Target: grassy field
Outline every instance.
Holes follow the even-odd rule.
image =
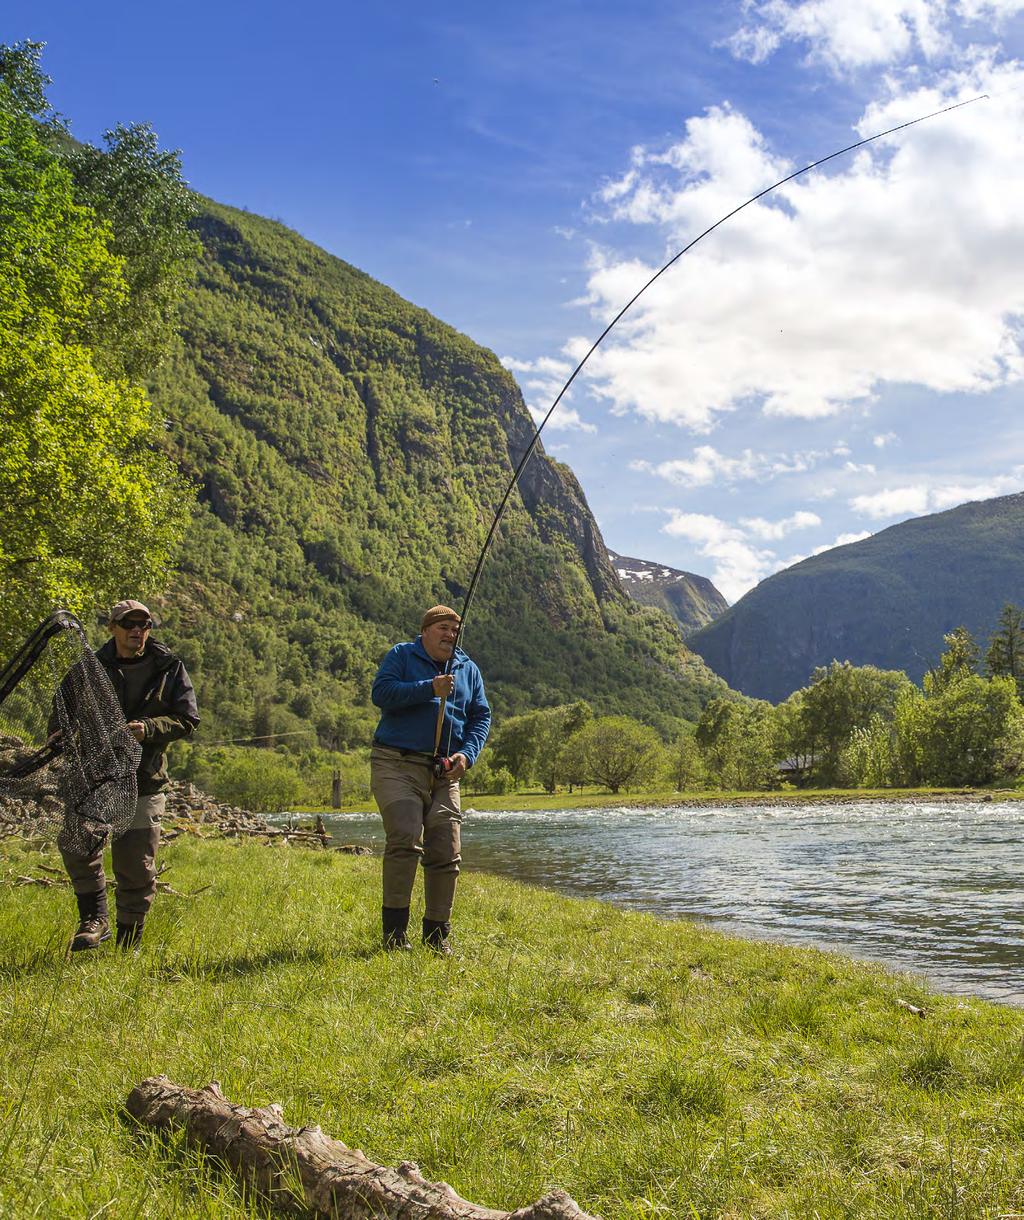
[[[191,900],[160,895],[139,956],[121,956],[110,946],[70,959],[63,952],[74,923],[68,889],[0,886],[0,1211],[4,1217],[234,1217],[264,1215],[219,1168],[172,1142],[132,1132],[119,1111],[133,1083],[158,1072],[189,1086],[219,1079],[228,1098],[250,1104],[280,1101],[289,1123],[314,1123],[383,1164],[410,1158],[475,1202],[512,1209],[557,1184],[606,1220],[700,1217],[994,1217],[1024,1210],[1024,1011],[929,994],[915,981],[828,954],[731,939],[687,922],[664,922],[474,874],[463,877],[457,913],[458,954],[446,962],[425,952],[388,956],[377,951],[379,859],[182,837],[163,852],[175,890],[210,889]],[[0,845],[0,878],[36,871],[39,853],[10,842]],[[927,1010],[922,1020],[896,1002],[902,999]]]

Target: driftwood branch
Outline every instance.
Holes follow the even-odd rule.
[[[190,893],[186,893],[176,890],[167,883],[158,881],[156,885],[158,892],[166,894],[173,897],[185,899],[191,899],[204,892],[212,888],[212,883],[205,885]]]
[[[911,1013],[921,1019],[926,1018],[926,1010],[900,998],[896,998],[894,1002],[896,1006]]]
[[[290,1128],[284,1123],[280,1105],[251,1109],[227,1101],[216,1082],[198,1090],[186,1089],[161,1076],[144,1080],[133,1089],[126,1102],[127,1112],[139,1123],[159,1130],[182,1129],[189,1141],[202,1146],[239,1173],[248,1184],[288,1209],[334,1220],[508,1220],[593,1220],[565,1192],[556,1190],[532,1204],[510,1213],[479,1206],[462,1199],[448,1184],[428,1182],[410,1161],[393,1168],[374,1164],[363,1153],[323,1134],[319,1127]]]
[[[18,887],[33,885],[45,887],[70,886],[70,880],[63,870],[37,864],[36,867],[45,873],[50,875],[39,877],[15,874],[10,878],[0,879],[0,883]],[[212,883],[205,885],[190,893],[178,891],[165,882],[157,881],[156,886],[158,891],[172,897],[189,900],[212,888]],[[108,880],[106,886],[107,890],[116,892],[117,886],[116,881]]]

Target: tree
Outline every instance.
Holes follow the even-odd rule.
[[[463,779],[462,787],[467,793],[503,795],[513,791],[515,782],[510,772],[503,767],[491,768],[491,751],[485,749]]]
[[[697,724],[694,736],[709,774],[716,778],[721,787],[731,789],[756,789],[773,787],[777,779],[777,754],[774,711],[768,702],[746,699],[740,700],[719,698],[709,701]]]
[[[574,787],[583,788],[590,778],[587,759],[581,751],[575,735],[568,738],[561,748],[558,758],[558,772],[562,783],[566,784],[571,792]]]
[[[943,636],[946,650],[941,656],[938,665],[926,673],[924,680],[925,691],[929,694],[939,694],[951,685],[976,672],[980,654],[980,650],[972,635],[964,625]]]
[[[988,676],[1009,676],[1015,681],[1019,697],[1024,697],[1024,609],[1007,602],[999,616],[997,630],[992,636],[985,659]]]
[[[533,762],[533,776],[540,781],[546,792],[553,793],[563,778],[560,772],[560,761],[563,748],[568,739],[594,716],[589,704],[581,700],[575,703],[541,710],[533,714],[533,724],[535,739]]]
[[[1024,711],[1017,696],[1015,682],[1009,676],[986,679],[976,674],[967,674],[944,688],[930,691],[923,702],[923,714],[919,728],[921,766],[925,782],[950,786],[986,784],[992,781],[1003,769],[1006,760],[1019,760],[1024,744]]]
[[[813,773],[820,783],[833,784],[838,781],[842,754],[855,730],[867,727],[875,715],[892,720],[900,693],[912,684],[902,671],[885,671],[873,666],[854,667],[848,662],[833,661],[828,667],[819,667],[813,672],[811,685],[803,689],[799,715],[805,753],[813,757]]]
[[[297,801],[302,787],[300,775],[285,757],[272,751],[252,749],[237,749],[226,753],[223,759],[205,769],[201,764],[197,771],[198,782],[219,799],[254,812],[276,812],[284,810]]]
[[[661,749],[660,741],[653,729],[626,716],[607,716],[594,719],[577,731],[566,744],[565,749],[575,754],[580,761],[580,771],[589,780],[607,787],[615,795],[623,787],[642,785],[652,778],[657,768]]]
[[[104,134],[105,151],[89,145],[75,145],[65,157],[74,179],[76,197],[110,225],[109,249],[124,262],[124,278],[127,290],[118,309],[106,317],[104,331],[95,344],[107,355],[113,370],[134,379],[151,370],[164,354],[174,333],[179,300],[193,276],[201,244],[188,227],[197,210],[195,199],[182,178],[180,152],[159,149],[156,135],[148,125],[118,126]]]
[[[0,87],[5,93],[4,109],[31,118],[36,122],[41,133],[53,141],[67,136],[63,120],[53,109],[48,99],[46,91],[52,81],[40,68],[40,59],[43,43],[26,40],[12,45],[0,44]]]
[[[702,786],[706,779],[706,771],[700,748],[697,744],[693,730],[684,729],[680,734],[668,752],[668,775],[674,790],[678,792],[688,791]]]
[[[511,717],[504,721],[491,740],[493,766],[508,769],[519,788],[526,783],[532,774],[536,752],[536,726],[532,713]]]
[[[45,80],[37,71],[38,90],[31,86],[39,48],[23,43],[17,48],[0,48],[0,496],[0,641],[5,647],[56,604],[82,613],[91,604],[121,595],[125,589],[145,591],[158,581],[188,520],[193,496],[172,462],[152,448],[157,428],[152,409],[141,388],[106,374],[94,343],[105,322],[122,310],[128,294],[121,261],[110,249],[110,229],[75,199],[71,174],[44,140],[30,108],[38,108]]]

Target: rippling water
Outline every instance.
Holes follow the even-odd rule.
[[[667,916],[690,916],[740,934],[796,944],[812,944],[921,973],[939,989],[1024,1004],[1024,806],[1016,803],[959,803],[921,804],[866,802],[858,804],[591,810],[467,814],[463,832],[464,866]],[[325,817],[338,841],[384,844],[379,818],[358,814]]]

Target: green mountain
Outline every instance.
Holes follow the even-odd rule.
[[[201,508],[186,542],[176,586],[158,601],[166,638],[180,648],[197,680],[207,739],[316,731],[322,743],[363,744],[375,719],[368,692],[379,659],[393,642],[414,636],[424,607],[442,601],[459,607],[496,505],[535,430],[515,382],[492,353],[280,224],[210,203],[196,225],[205,250],[198,279],[182,310],[180,342],[149,389],[166,422],[166,445],[199,488]],[[670,731],[679,717],[692,718],[723,685],[684,645],[667,615],[635,604],[623,592],[573,472],[540,451],[531,460],[493,547],[466,632],[464,645],[481,664],[498,714],[586,698],[601,712],[628,712]]]
[[[631,598],[642,604],[661,608],[675,619],[685,637],[713,621],[728,608],[728,602],[710,580],[701,576],[651,561],[623,556],[609,550],[609,557],[623,588]]]
[[[964,624],[984,648],[1005,602],[1024,602],[1024,492],[902,522],[861,541],[833,549],[803,561],[764,580],[711,625],[688,637],[688,644],[732,686],[751,696],[778,701],[807,683],[814,668],[836,659],[906,671],[916,682],[938,661],[944,634]]]

